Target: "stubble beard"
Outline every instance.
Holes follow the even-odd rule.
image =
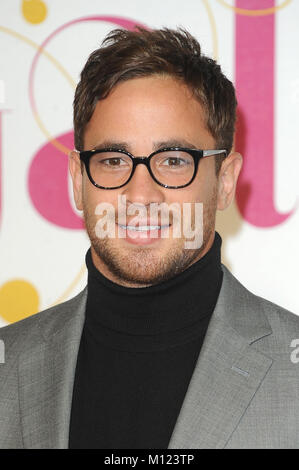
[[[132,245],[125,249],[123,241],[119,242],[118,238],[98,238],[95,233],[95,228],[97,220],[94,214],[90,212],[87,206],[83,203],[83,211],[85,226],[93,249],[100,261],[105,266],[105,270],[109,272],[113,280],[122,285],[136,287],[143,287],[158,284],[171,278],[182,272],[192,264],[202,257],[202,253],[204,253],[211,236],[215,229],[216,205],[216,193],[215,190],[209,203],[203,204],[203,241],[200,247],[195,249],[188,249],[184,247],[186,239],[180,238],[174,238],[164,239],[163,244],[163,250],[157,248],[155,242],[151,245],[142,246]],[[169,248],[165,250],[166,243],[169,239]]]

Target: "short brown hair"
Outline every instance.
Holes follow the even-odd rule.
[[[112,30],[103,41],[101,47],[93,52],[89,57],[81,73],[81,78],[76,88],[74,102],[74,130],[75,146],[77,150],[84,150],[84,134],[86,126],[91,118],[98,100],[106,98],[111,90],[120,82],[135,78],[153,75],[168,75],[181,81],[186,84],[203,106],[206,114],[206,126],[215,140],[217,148],[223,148],[230,152],[232,148],[235,126],[237,102],[233,85],[222,72],[220,67],[214,60],[203,55],[198,41],[188,32],[181,28],[174,30],[168,28],[149,30],[138,27],[133,31],[118,29]],[[216,175],[218,173],[223,160],[216,158]]]

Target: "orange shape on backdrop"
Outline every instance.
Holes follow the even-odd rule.
[[[19,279],[14,279],[3,284],[0,288],[0,316],[9,323],[12,323],[23,319],[38,312],[39,306],[39,297],[37,289],[28,281]]]
[[[46,17],[47,13],[47,7],[45,3],[41,0],[22,0],[22,13],[25,19],[30,23],[34,24],[38,24],[44,21]]]

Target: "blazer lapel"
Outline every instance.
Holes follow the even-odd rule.
[[[258,298],[248,292],[223,265],[224,276],[223,282],[216,307],[211,320],[202,349],[195,368],[168,447],[170,449],[177,449],[224,448],[261,383],[272,364],[272,359],[266,356],[255,348],[252,343],[272,332],[266,317],[261,310]]]
[[[42,334],[33,351],[22,354],[19,363],[19,383],[20,405],[24,448],[67,448],[73,387],[77,357],[82,331],[85,315],[87,288],[75,300],[69,304],[66,311],[58,311],[52,314],[53,320],[43,329]]]

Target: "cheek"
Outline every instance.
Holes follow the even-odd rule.
[[[83,180],[83,186],[82,190],[83,196],[83,200],[85,204],[94,207],[100,202],[108,202],[107,195],[107,191],[101,189],[94,186],[89,180],[86,174],[85,173]]]
[[[215,193],[217,190],[217,180],[215,172],[214,162],[210,161],[205,161],[201,163],[206,163],[206,165],[201,168],[199,168],[200,174],[197,174],[198,178],[196,182],[197,189],[196,193],[202,202],[208,202],[215,199]]]
[[[85,209],[85,212],[96,219],[97,219],[101,216],[108,215],[109,213],[109,217],[113,218],[117,217],[118,207],[118,194],[113,191],[105,190],[100,189],[95,187],[88,182],[83,189],[83,205]]]
[[[179,195],[179,202],[182,204],[188,202],[192,203],[193,202],[202,202],[205,200],[207,191],[208,189],[205,184],[201,184],[197,181],[194,181],[191,185],[183,190],[182,191]]]

